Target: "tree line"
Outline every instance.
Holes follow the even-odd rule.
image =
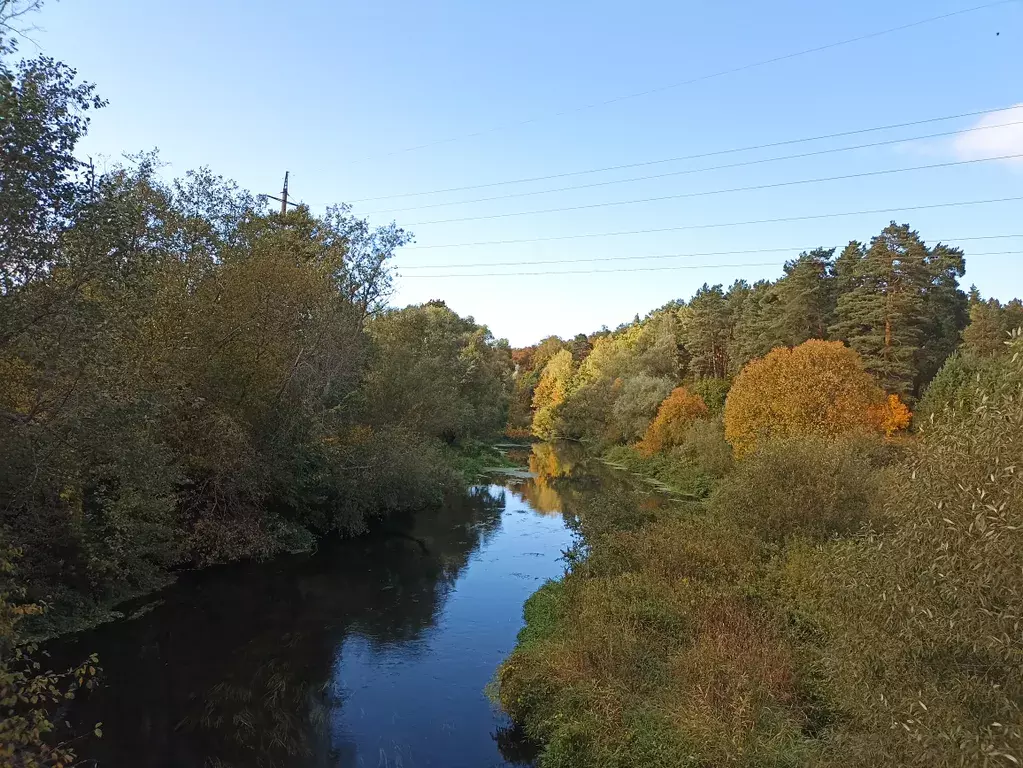
[[[884,391],[911,407],[918,404],[936,373],[957,350],[979,361],[1001,353],[1008,330],[1023,325],[1023,301],[983,300],[977,290],[963,291],[958,283],[965,270],[964,252],[940,243],[930,246],[908,225],[893,222],[867,243],[853,241],[836,255],[836,249],[814,249],[786,262],[782,276],[774,281],[735,281],[730,287],[703,285],[689,301],[677,300],[611,332],[606,329],[567,341],[554,337],[513,352],[517,372],[509,422],[510,433],[583,439],[606,445],[639,440],[659,405],[678,383],[685,382],[719,412],[731,382],[749,363],[780,347],[795,347],[808,340],[839,341],[856,352],[870,375]]]

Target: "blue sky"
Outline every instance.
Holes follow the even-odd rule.
[[[1023,104],[1023,2],[1013,2],[672,88],[666,86],[983,4],[984,0],[867,0],[841,4],[799,0],[723,2],[532,0],[501,4],[471,0],[332,2],[324,0],[142,3],[125,0],[51,1],[35,20],[41,50],[74,66],[111,101],[96,117],[81,151],[110,164],[125,153],[158,147],[171,176],[205,164],[255,192],[278,193],[284,170],[291,171],[291,195],[313,206],[638,163]],[[690,296],[701,284],[773,278],[799,249],[868,238],[893,219],[912,224],[928,241],[1023,233],[1023,201],[735,226],[708,225],[1023,196],[1022,159],[586,209],[437,224],[427,222],[697,193],[1023,153],[1023,125],[831,154],[505,199],[412,210],[422,206],[721,165],[1008,122],[1023,122],[1023,109],[881,132],[589,175],[435,195],[357,202],[354,210],[381,224],[392,219],[414,231],[417,241],[399,255],[396,305],[439,298],[519,345],[552,333],[568,336],[619,324],[675,298]],[[1023,293],[1023,237],[962,241],[969,265],[965,282],[1004,300]],[[764,250],[788,250],[643,260],[471,268],[458,265]],[[426,278],[427,274],[630,269],[655,266],[673,269],[585,274]],[[468,247],[435,246],[665,228],[675,231]],[[590,108],[580,107],[651,89],[656,92]]]

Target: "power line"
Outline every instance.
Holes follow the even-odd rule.
[[[1019,0],[998,0],[935,16],[842,40],[750,63],[654,88],[622,95],[601,101],[578,106],[550,114],[498,125],[490,128],[407,147],[378,155],[362,158],[352,162],[361,162],[378,157],[388,157],[491,134],[502,130],[524,126],[550,119],[668,91],[773,64],[857,43],[955,17],[1007,4]]]
[[[473,268],[507,266],[525,266],[540,265],[649,260],[677,258],[741,255],[764,253],[791,252],[809,251],[819,246],[792,247],[785,247],[744,250],[658,254],[654,255],[595,257],[572,259],[560,259],[498,262],[455,263],[415,265],[399,266],[399,270]],[[974,240],[1007,239],[1023,237],[1023,233],[1018,234],[994,235],[954,238],[937,238],[934,242],[945,243],[965,242]]]
[[[667,271],[686,269],[709,269],[740,268],[774,266],[784,266],[776,262],[765,262],[730,264],[724,264],[719,262],[710,264],[695,264],[649,267],[627,268],[600,270],[576,270],[517,272],[473,273],[461,273],[437,275],[406,275],[401,277],[430,279],[437,278],[494,277],[562,275],[607,274],[629,272]],[[984,252],[971,254],[971,256],[1014,255],[1023,255],[1023,251],[999,251],[997,252]]]
[[[1020,104],[992,109],[973,111],[938,117],[799,138],[673,157],[608,166],[590,169],[471,185],[424,191],[389,195],[351,200],[352,203],[372,202],[382,200],[449,193],[550,180],[685,161],[812,142],[923,125],[1022,109]],[[905,141],[933,137],[915,137]],[[995,128],[1005,126],[989,126]]]
[[[709,190],[629,200],[605,202],[555,208],[537,209],[529,211],[511,212],[438,220],[414,222],[408,226],[423,226],[486,220],[564,212],[692,198],[751,191],[757,191],[809,184],[891,175],[901,173],[952,167],[1021,158],[1023,153],[933,164],[905,168],[889,169],[826,177],[822,177],[714,190]]]
[[[375,215],[471,204],[606,186],[721,170],[818,156],[945,137],[980,131],[993,130],[1012,126],[1023,125],[1023,120],[999,124],[980,126],[964,129],[896,139],[892,139],[843,147],[825,149],[776,157],[758,159],[693,169],[686,169],[642,176],[596,182],[535,191],[520,192],[468,200],[442,202],[410,207],[370,211],[365,215]],[[1022,115],[1023,108],[1019,108]]]
[[[586,233],[529,238],[426,245],[407,246],[404,251],[449,248],[474,247],[497,245],[510,245],[578,239],[622,236],[691,230],[720,228],[775,223],[785,223],[852,216],[897,213],[955,207],[963,207],[1022,201],[1023,196],[909,206],[797,216],[724,223],[701,224],[599,233]]]

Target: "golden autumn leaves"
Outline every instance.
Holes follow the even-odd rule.
[[[853,434],[883,434],[889,437],[910,424],[911,412],[896,394],[887,395],[864,368],[860,355],[840,342],[811,340],[792,348],[780,347],[745,366],[732,384],[724,410],[725,437],[738,457],[746,456],[769,439],[810,435],[829,438]],[[641,452],[649,456],[681,444],[691,424],[709,412],[701,397],[680,386],[664,400],[638,447]]]
[[[751,362],[740,372],[729,393],[724,413],[725,435],[738,457],[749,454],[767,439],[811,435],[830,438],[850,434],[892,433],[909,425],[910,411],[895,394],[887,396],[865,369],[860,355],[840,342],[811,340],[792,348],[776,348],[762,358]]]

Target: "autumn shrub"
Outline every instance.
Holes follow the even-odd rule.
[[[816,437],[775,439],[759,448],[757,452],[738,462],[735,468],[721,483],[712,500],[712,511],[754,531],[766,540],[778,543],[794,535],[818,538],[855,532],[871,518],[878,492],[879,474],[858,444],[852,441],[834,441]]]
[[[683,387],[677,387],[660,405],[656,415],[637,447],[644,454],[648,456],[682,444],[689,429],[696,420],[707,415],[708,409],[702,398]]]
[[[725,434],[738,457],[751,453],[759,445],[773,438],[808,436],[834,437],[852,434],[867,434],[883,431],[878,419],[878,409],[884,407],[884,394],[867,372],[859,355],[839,342],[812,340],[793,348],[776,348],[763,358],[750,362],[737,377],[729,393],[724,412]]]

